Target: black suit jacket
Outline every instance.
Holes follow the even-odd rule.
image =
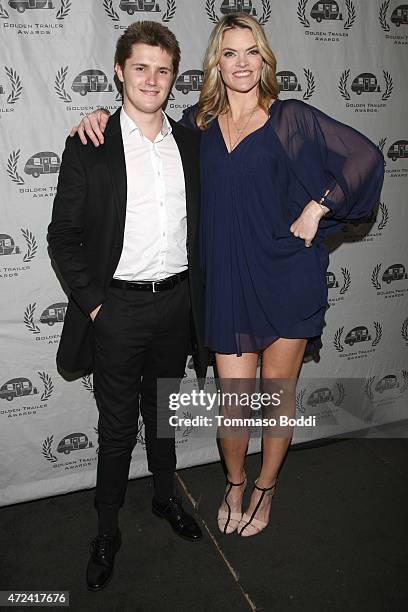
[[[69,300],[57,356],[57,363],[62,373],[81,374],[92,371],[93,361],[93,325],[89,313],[106,299],[108,287],[118,264],[122,252],[127,198],[127,179],[119,110],[110,117],[105,132],[105,144],[96,148],[91,145],[83,146],[77,136],[66,141],[48,236],[52,258],[69,289]],[[199,265],[198,236],[200,186],[199,177],[199,135],[169,119],[181,156],[185,179],[187,218],[187,245],[192,327],[192,350],[196,372],[199,377],[205,377],[207,362],[207,351],[201,343],[203,280]]]

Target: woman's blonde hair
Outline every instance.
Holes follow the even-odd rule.
[[[218,66],[221,56],[223,34],[228,30],[238,28],[246,28],[251,30],[260,54],[264,60],[259,83],[259,91],[258,104],[267,113],[271,99],[277,99],[279,91],[276,75],[276,58],[269,45],[262,27],[257,20],[245,13],[240,12],[231,14],[223,17],[212,31],[204,59],[203,66],[204,74],[202,91],[199,99],[196,120],[197,125],[201,130],[206,130],[210,122],[221,114],[227,111],[229,107],[226,90]]]

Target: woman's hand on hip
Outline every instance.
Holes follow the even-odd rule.
[[[290,230],[294,236],[304,240],[306,247],[310,247],[313,240],[316,234],[320,220],[324,215],[324,210],[316,201],[311,200],[305,207],[301,214],[291,225]]]
[[[86,115],[77,126],[73,126],[70,132],[70,136],[73,137],[77,132],[81,141],[85,146],[87,143],[86,134],[96,147],[104,143],[104,138],[103,134],[105,130],[110,114],[106,109],[101,108]]]

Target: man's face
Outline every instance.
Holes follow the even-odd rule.
[[[123,84],[123,97],[125,106],[130,104],[136,110],[141,113],[153,114],[162,108],[168,96],[173,80],[172,57],[160,47],[138,43],[133,45],[131,57],[127,59],[123,70],[117,63],[114,68],[119,79]]]

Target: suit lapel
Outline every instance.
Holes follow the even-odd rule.
[[[105,143],[104,147],[113,187],[115,198],[120,234],[123,238],[124,231],[127,199],[127,184],[126,165],[123,144],[120,122],[120,108],[109,118],[105,133]]]
[[[196,236],[198,225],[198,184],[197,155],[193,148],[192,142],[185,130],[170,118],[169,118],[172,128],[172,132],[180,153],[183,167],[185,183],[186,197],[187,227],[187,246],[188,252],[193,252],[193,246]]]

